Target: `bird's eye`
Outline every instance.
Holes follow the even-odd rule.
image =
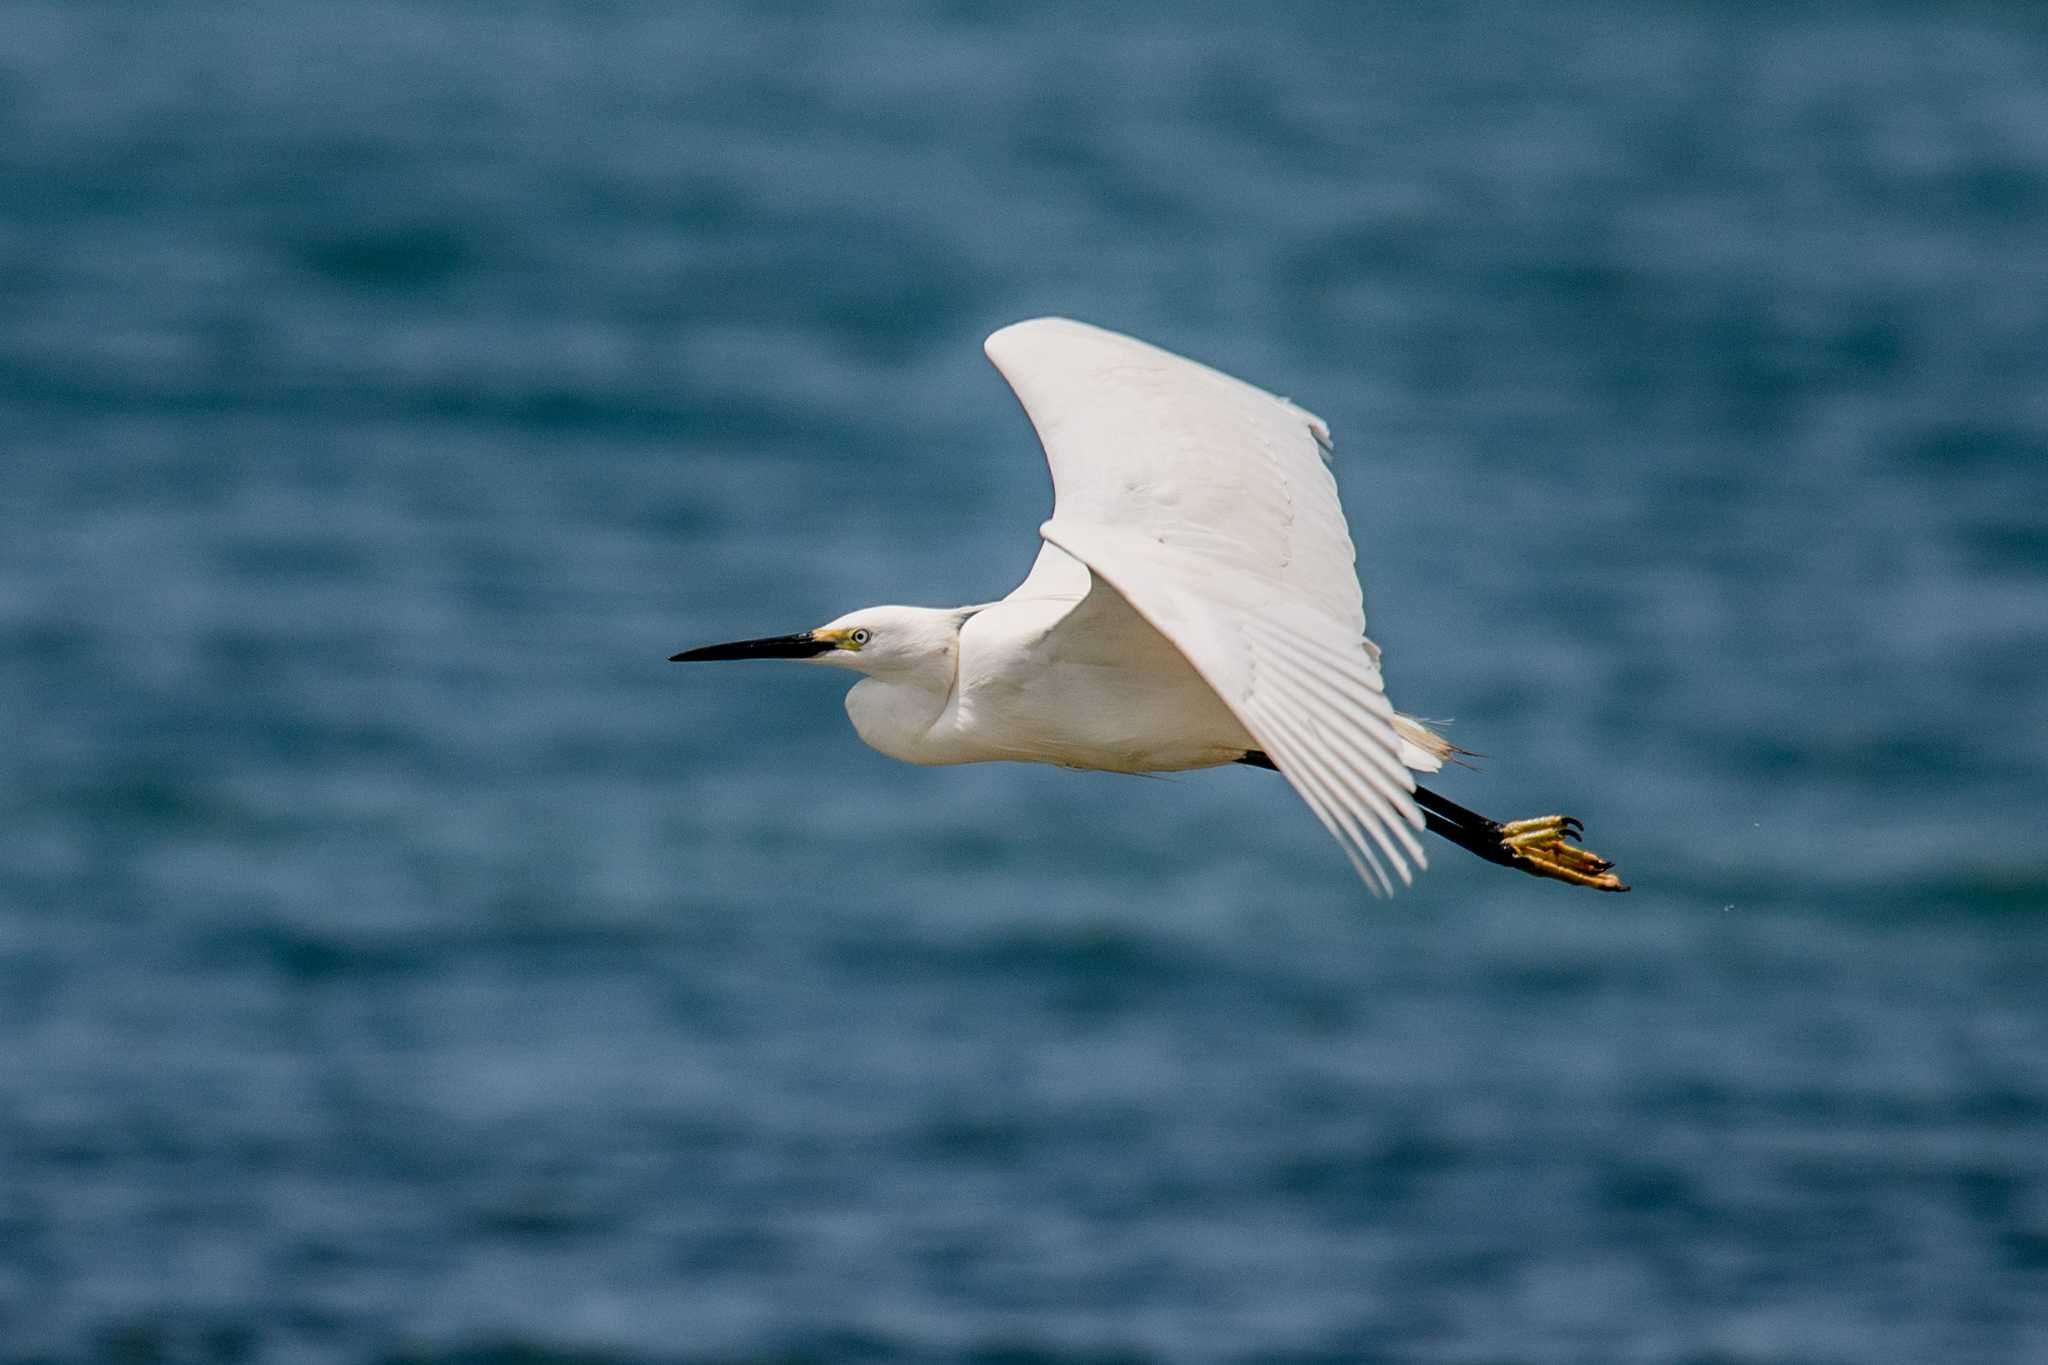
[[[857,647],[866,645],[871,640],[871,632],[866,628],[857,628],[849,633],[848,639],[850,643]]]

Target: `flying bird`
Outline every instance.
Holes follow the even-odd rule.
[[[857,610],[810,631],[684,650],[672,662],[787,658],[861,673],[844,702],[860,739],[887,756],[922,765],[1012,760],[1138,775],[1242,763],[1278,771],[1332,835],[1375,895],[1428,865],[1418,834],[1427,830],[1496,865],[1603,891],[1628,891],[1607,862],[1575,842],[1581,823],[1559,814],[1497,824],[1415,783],[1414,773],[1434,773],[1464,751],[1387,700],[1377,648],[1368,638],[1353,545],[1330,467],[1330,430],[1320,418],[1262,389],[1130,337],[1068,319],[1042,318],[1009,325],[987,338],[985,352],[1018,397],[1046,452],[1056,500],[1027,578],[1001,601],[953,608],[881,606]]]

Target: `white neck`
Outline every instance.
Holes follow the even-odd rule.
[[[860,738],[871,747],[901,761],[926,764],[962,761],[948,753],[932,732],[953,699],[959,661],[959,634],[964,615],[960,610],[889,608],[891,615],[875,627],[875,643],[859,653],[821,659],[868,674],[847,693],[845,707]]]
[[[950,677],[944,687],[931,687],[918,679],[896,675],[865,677],[846,693],[846,711],[861,740],[884,755],[906,762],[928,764],[958,761],[945,754],[932,732],[951,700]]]

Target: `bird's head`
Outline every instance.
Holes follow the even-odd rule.
[[[949,684],[956,661],[960,627],[974,608],[942,609],[897,606],[880,606],[858,610],[810,631],[702,647],[670,656],[670,662],[685,662],[780,658],[847,668],[873,676],[936,674],[942,667]]]

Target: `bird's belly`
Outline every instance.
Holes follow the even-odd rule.
[[[958,718],[964,730],[1004,753],[992,755],[1092,769],[1133,773],[1185,770],[1231,762],[1258,745],[1210,687],[1183,660],[1178,668],[1149,667],[1140,672],[1112,664],[1066,661],[1036,671],[1028,686],[1011,686],[996,678],[963,693]]]

